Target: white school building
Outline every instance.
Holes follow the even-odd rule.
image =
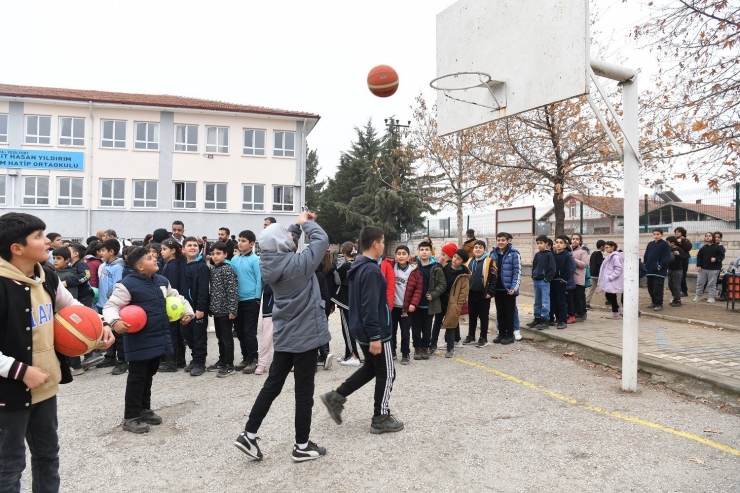
[[[59,232],[66,238],[86,238],[99,230],[113,228],[121,238],[140,238],[160,227],[169,229],[174,219],[185,222],[185,234],[204,235],[215,239],[219,227],[229,227],[233,235],[244,229],[261,230],[264,216],[273,216],[282,224],[294,221],[304,203],[306,138],[321,117],[315,114],[182,97],[7,85],[0,84],[0,215],[12,211],[31,213],[44,219],[48,229]]]

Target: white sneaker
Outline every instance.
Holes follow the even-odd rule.
[[[707,303],[714,303],[717,301],[713,298],[709,298],[707,301]]]
[[[325,370],[329,370],[331,367],[334,359],[334,355],[330,353],[326,355],[326,360],[324,361],[323,368]]]
[[[522,339],[522,337],[519,330],[515,330],[514,333],[514,337],[516,341],[518,341]]]
[[[454,347],[457,348],[461,348],[463,347],[463,343],[462,340],[460,341],[455,342]]]
[[[342,361],[339,363],[343,366],[356,366],[354,367],[360,366],[360,360],[357,358],[352,357],[348,359]]]
[[[693,302],[697,302],[700,301],[701,297],[700,296],[696,296],[693,298]]]

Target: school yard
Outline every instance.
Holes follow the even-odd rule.
[[[328,449],[326,458],[298,464],[290,458],[293,442],[293,383],[289,379],[259,432],[264,460],[255,463],[231,444],[245,423],[251,405],[266,376],[239,374],[220,380],[212,372],[196,378],[182,372],[155,376],[152,404],[165,422],[144,436],[121,431],[125,376],[111,376],[107,369],[93,369],[62,388],[59,397],[62,491],[151,492],[312,491],[530,491],[740,491],[740,418],[729,408],[680,395],[642,379],[637,394],[622,393],[618,372],[566,354],[560,348],[524,341],[508,346],[491,345],[482,349],[464,346],[453,360],[438,356],[398,367],[390,410],[406,424],[401,433],[378,435],[368,433],[372,407],[372,385],[349,397],[341,427],[335,424],[316,397],[311,439]],[[335,388],[354,370],[336,364],[331,370],[316,373],[316,395]],[[331,316],[332,350],[337,354],[343,345],[337,313]],[[619,322],[595,317],[592,322],[615,331]],[[209,332],[209,365],[217,353],[215,335]],[[24,491],[30,491],[30,466],[24,474]],[[531,318],[522,313],[523,324]]]

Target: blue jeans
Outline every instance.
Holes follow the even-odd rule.
[[[57,410],[57,401],[55,396],[22,410],[10,411],[0,411],[0,491],[9,493],[20,492],[22,473],[26,465],[26,452],[24,440],[28,443],[31,454],[32,476],[32,492],[37,493],[54,493],[59,491],[60,484],[59,467],[59,452]]]
[[[535,319],[549,319],[550,311],[550,283],[543,280],[533,280],[535,293],[534,314]]]

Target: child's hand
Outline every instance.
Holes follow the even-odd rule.
[[[234,315],[229,314],[231,315],[228,316],[229,320],[233,320],[237,317]]]
[[[510,295],[514,295],[515,294],[515,290],[511,289],[513,290],[508,291],[509,296]]]
[[[485,299],[490,299],[491,297],[491,295],[490,294],[486,294]]]
[[[712,261],[710,262],[714,262],[712,263],[716,262],[716,258],[714,257],[713,256],[710,260]]]
[[[187,325],[191,321],[193,317],[189,315],[186,315],[182,317],[180,321],[181,325]]]
[[[412,313],[416,311],[416,306],[412,305],[409,305],[408,313]]]
[[[67,287],[67,284],[66,280],[64,281],[62,281],[62,285],[65,287]]]
[[[680,254],[678,251],[674,251],[674,255],[677,256],[681,255]]]
[[[377,355],[381,353],[382,349],[382,345],[381,341],[377,340],[370,342],[369,348],[369,352],[374,355]]]
[[[130,324],[127,323],[121,320],[117,320],[112,327],[112,328],[116,333],[121,334],[129,332],[129,330]]]
[[[198,320],[202,319],[205,315],[203,311],[197,310],[195,312],[195,318]]]
[[[103,331],[101,341],[96,349],[101,350],[105,350],[109,348],[115,341],[115,337],[112,333],[111,328],[107,325],[103,325]]]
[[[431,295],[432,294],[427,294],[426,297],[427,300],[431,301],[433,299]]]
[[[23,380],[24,384],[30,389],[34,389],[49,381],[50,375],[46,371],[41,368],[33,366],[29,366],[26,370]]]

